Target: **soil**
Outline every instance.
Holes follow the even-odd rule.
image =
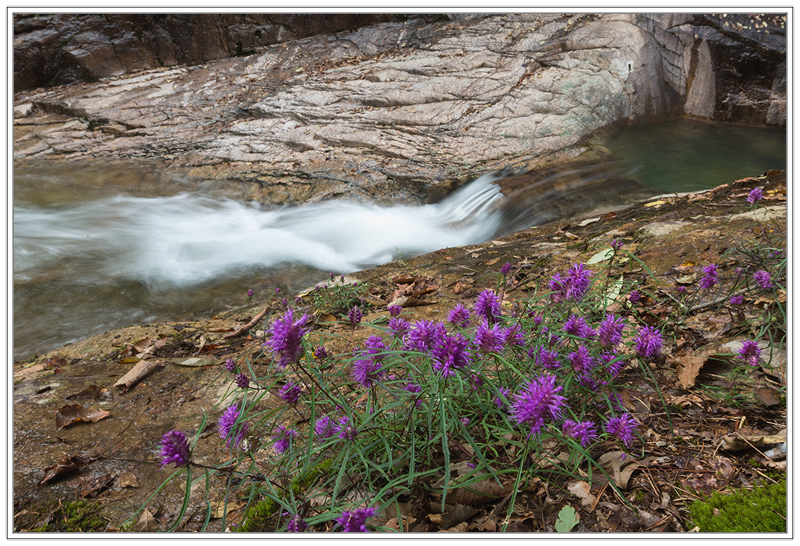
[[[164,530],[175,522],[183,497],[183,483],[173,483],[153,495],[174,469],[159,466],[159,441],[167,430],[201,431],[192,460],[210,465],[227,459],[215,425],[223,396],[233,387],[224,360],[257,351],[263,343],[263,323],[242,335],[225,338],[257,315],[269,302],[256,303],[206,320],[151,324],[110,331],[24,362],[14,362],[13,425],[14,532],[63,529],[66,505],[85,500],[96,516],[83,531]],[[572,532],[692,532],[688,504],[714,491],[753,487],[785,477],[785,462],[763,456],[770,445],[756,440],[786,433],[786,357],[780,347],[737,386],[743,397],[732,400],[726,372],[734,365],[729,343],[753,337],[748,320],[786,303],[781,291],[775,299],[747,296],[740,310],[723,301],[697,301],[683,321],[673,323],[664,356],[650,367],[661,394],[634,372],[623,372],[623,403],[646,427],[634,461],[616,461],[624,480],[623,499],[601,481],[584,490],[567,480],[531,485],[517,497],[508,532],[552,532],[560,509],[570,504],[581,519]],[[719,261],[727,250],[768,233],[786,249],[786,174],[773,170],[761,177],[743,179],[707,192],[657,197],[614,213],[550,223],[483,244],[447,249],[358,272],[352,276],[369,284],[372,309],[365,322],[387,316],[386,306],[405,291],[404,308],[416,318],[443,318],[454,303],[471,301],[482,289],[494,286],[506,261],[514,267],[505,294],[509,303],[526,297],[528,288],[577,262],[586,262],[618,238],[637,259],[621,266],[627,280],[638,279],[644,298],[623,310],[655,324],[672,315],[677,286],[696,283],[708,262],[733,271],[734,263]],[[420,504],[411,515],[413,532],[498,530],[508,497],[477,507],[473,515],[457,523]],[[202,527],[207,509],[201,493],[191,501],[178,531],[197,531]],[[114,385],[139,361],[155,363],[154,370],[126,390]],[[745,198],[753,187],[765,189],[758,223]],[[342,331],[350,326],[318,324],[311,337]],[[212,481],[211,499],[221,501],[225,480]],[[242,518],[242,509],[236,506],[227,513],[228,528]],[[150,521],[132,516],[148,502]],[[221,519],[212,518],[206,531],[222,532]],[[266,405],[283,403],[275,396],[266,398]],[[776,324],[775,332],[785,332],[785,324]]]

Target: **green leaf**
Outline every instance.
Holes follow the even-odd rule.
[[[578,514],[573,507],[569,505],[565,505],[560,511],[555,526],[556,532],[570,532],[580,521]]]
[[[586,263],[591,264],[599,263],[610,259],[614,255],[614,250],[609,248],[599,252],[590,258]]]

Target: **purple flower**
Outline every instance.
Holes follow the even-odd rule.
[[[348,311],[347,318],[351,325],[355,326],[361,322],[362,316],[362,312],[359,306],[355,306]]]
[[[577,351],[571,353],[567,356],[574,371],[580,375],[589,373],[594,367],[594,359],[590,355],[589,351],[583,346],[579,346]]]
[[[743,342],[742,348],[738,351],[738,357],[744,360],[748,364],[753,367],[758,366],[759,358],[761,350],[757,342],[749,340]]]
[[[535,359],[538,364],[542,367],[549,370],[554,370],[561,367],[561,363],[558,359],[559,354],[555,351],[551,351],[542,346],[536,354],[532,356],[531,352],[536,351],[533,347],[529,352],[529,356]]]
[[[469,349],[469,340],[459,333],[450,335],[444,334],[438,338],[436,345],[432,348],[431,353],[433,360],[433,368],[441,373],[442,377],[447,377],[454,374],[454,369],[461,369],[465,368],[471,364],[473,357]]]
[[[620,356],[611,351],[603,351],[599,356],[602,362],[603,362],[612,378],[616,378],[626,364],[625,359],[614,360]]]
[[[269,346],[278,359],[276,364],[280,367],[284,367],[288,364],[298,361],[303,353],[302,339],[309,330],[309,328],[304,327],[310,318],[305,314],[296,321],[294,319],[293,311],[290,307],[281,318],[276,319],[268,330],[268,334],[270,338],[265,345]]]
[[[380,380],[383,376],[383,372],[381,363],[371,358],[367,358],[365,359],[359,359],[354,362],[351,369],[351,375],[363,388],[371,388],[374,382]]]
[[[407,333],[410,328],[410,325],[408,321],[402,318],[394,317],[390,319],[388,325],[390,330],[392,331],[392,335],[397,338],[401,338]]]
[[[252,297],[254,295],[254,291],[252,289],[248,289],[247,293],[248,297]]]
[[[500,271],[502,275],[507,276],[512,270],[512,265],[508,262],[507,261],[503,267],[502,267]]]
[[[607,314],[605,318],[600,324],[598,328],[598,341],[602,346],[612,348],[619,344],[622,338],[621,335],[625,325],[624,320],[611,314]]]
[[[549,287],[552,292],[551,299],[556,302],[565,301],[580,301],[584,296],[588,290],[592,272],[586,268],[584,264],[573,263],[564,279],[558,272],[553,276],[549,282]]]
[[[582,447],[585,448],[597,438],[597,433],[595,424],[590,421],[577,422],[567,419],[562,423],[562,432],[564,436],[574,439],[579,441]]]
[[[411,382],[409,382],[403,389],[411,393],[416,393],[414,394],[421,392],[421,388],[418,384]]]
[[[624,244],[623,242],[618,240],[615,237],[612,241],[611,245],[613,250],[615,251],[619,251],[622,247]]]
[[[550,375],[544,375],[527,383],[523,389],[522,393],[513,395],[514,401],[511,406],[511,412],[517,423],[529,426],[531,435],[537,435],[545,424],[545,419],[558,420],[566,398],[558,394],[564,388],[555,384],[555,377]]]
[[[325,347],[321,345],[314,350],[313,355],[316,358],[320,361],[322,361],[328,357],[329,356],[327,351]]]
[[[376,510],[371,507],[367,508],[359,508],[352,512],[348,511],[344,512],[340,517],[335,520],[337,523],[343,527],[343,532],[369,532],[365,524],[366,520],[372,517],[376,514]]]
[[[249,380],[248,378],[245,374],[241,373],[237,375],[236,374],[235,381],[236,385],[240,388],[243,389],[247,389],[249,385]]]
[[[345,417],[340,418],[338,425],[335,426],[334,431],[335,434],[338,434],[338,437],[349,441],[353,441],[357,434],[357,432],[354,425],[349,422],[349,417],[343,416]]]
[[[365,342],[365,346],[370,357],[377,362],[382,361],[385,356],[384,352],[387,348],[383,340],[380,336],[372,335]]]
[[[520,324],[515,324],[503,329],[504,340],[507,345],[524,346],[526,342],[524,333]]]
[[[629,301],[632,303],[637,303],[640,299],[641,298],[640,294],[638,290],[633,290],[629,295]]]
[[[505,338],[503,328],[497,324],[490,326],[485,319],[476,329],[474,339],[475,344],[485,353],[501,353],[505,348]]]
[[[276,453],[282,454],[288,449],[292,438],[296,436],[296,431],[293,429],[288,429],[281,425],[278,425],[276,432],[272,437],[274,441],[273,447]]]
[[[301,387],[291,382],[287,382],[280,390],[278,396],[288,403],[293,405],[297,403],[302,392]]]
[[[607,421],[605,425],[605,431],[609,434],[618,438],[624,442],[627,447],[630,447],[633,440],[633,433],[637,425],[637,424],[633,417],[627,413],[620,416],[612,418]]]
[[[640,330],[635,340],[637,353],[641,357],[645,359],[652,359],[658,357],[661,353],[663,343],[660,332],[656,328],[648,326],[643,326]]]
[[[329,438],[334,435],[335,430],[335,426],[328,415],[323,415],[316,421],[314,427],[314,431],[315,435],[319,437],[320,440],[325,440],[323,439]]]
[[[225,366],[228,371],[231,372],[235,372],[236,370],[236,364],[234,360],[232,359],[227,359],[225,362]]]
[[[460,419],[460,421],[464,427],[468,426],[470,422],[469,418],[465,417],[464,417]]]
[[[499,388],[499,395],[495,397],[493,401],[498,408],[499,409],[506,407],[508,397],[510,393],[509,389],[504,387]]]
[[[290,520],[287,525],[287,531],[292,532],[304,532],[308,527],[307,523],[299,514],[295,514]]]
[[[744,301],[744,299],[742,295],[735,295],[730,298],[729,301],[731,305],[742,305]]]
[[[753,206],[761,200],[763,196],[763,192],[761,188],[755,188],[751,190],[747,198],[747,202]]]
[[[233,447],[238,447],[243,441],[249,430],[249,423],[243,422],[239,427],[238,434],[234,434],[236,423],[240,415],[240,411],[235,405],[231,405],[219,417],[217,425],[221,437],[229,448],[233,442]]]
[[[399,315],[402,310],[402,307],[397,305],[388,305],[387,309],[392,317]]]
[[[447,317],[447,321],[457,326],[463,326],[470,320],[471,316],[469,309],[462,303],[458,303],[452,308]]]
[[[677,289],[678,293],[682,295],[685,293],[686,289],[686,287],[684,286],[679,286]]]
[[[190,458],[190,454],[188,441],[184,433],[176,430],[168,431],[162,438],[161,443],[161,452],[162,468],[169,464],[173,464],[177,467],[188,465]]]
[[[719,282],[717,268],[716,264],[712,263],[702,269],[705,275],[700,281],[699,286],[703,289],[709,289],[716,285]]]
[[[755,281],[762,289],[766,290],[774,287],[772,283],[770,274],[767,271],[761,270],[754,273],[753,277]]]
[[[491,290],[484,290],[477,298],[473,308],[474,311],[477,316],[485,318],[490,323],[494,323],[497,317],[501,316],[502,312],[501,307],[501,303],[497,295]]]
[[[446,335],[446,326],[442,323],[425,320],[414,321],[412,328],[405,337],[405,345],[408,349],[423,352],[430,350],[438,341],[442,337]]]
[[[596,334],[596,332],[590,328],[584,319],[575,315],[571,315],[565,323],[563,330],[567,333],[574,336],[586,339],[592,339]]]

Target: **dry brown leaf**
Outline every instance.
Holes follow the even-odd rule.
[[[576,480],[567,484],[567,487],[570,492],[580,498],[582,506],[590,506],[594,504],[597,498],[591,493],[591,487],[588,482],[580,480]]]
[[[243,504],[229,501],[228,500],[227,505],[223,499],[212,509],[211,518],[216,519],[220,519],[224,516],[233,511],[246,505]]]
[[[763,386],[755,388],[755,392],[760,401],[764,403],[767,406],[775,406],[781,404],[781,397],[780,393],[776,390],[770,387]]]
[[[82,455],[71,455],[65,454],[58,463],[49,467],[45,468],[45,473],[43,477],[37,484],[41,486],[60,476],[77,470],[83,467],[97,459],[98,457]]]
[[[146,509],[137,522],[134,529],[137,532],[154,532],[158,530],[158,522],[156,519],[148,509]]]
[[[754,447],[758,448],[770,445],[786,442],[786,428],[784,430],[775,435],[760,434],[750,435],[737,432],[723,436],[718,442],[719,446],[726,451],[738,451]]]
[[[677,363],[676,372],[681,388],[685,390],[695,385],[696,379],[707,360],[706,356],[683,356],[670,360]]]
[[[129,488],[127,487],[135,488],[139,487],[138,481],[135,475],[131,472],[124,472],[118,475],[118,483],[119,487],[124,488]]]
[[[64,406],[55,412],[56,426],[58,430],[77,422],[96,422],[110,415],[110,412],[98,409],[87,409],[83,406],[79,404],[73,404]]]

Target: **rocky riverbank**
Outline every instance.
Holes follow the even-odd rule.
[[[784,292],[776,299],[749,294],[739,309],[724,300],[699,302],[678,325],[662,323],[675,311],[679,285],[695,291],[704,265],[717,263],[729,281],[736,263],[728,251],[749,241],[761,241],[768,232],[774,240],[786,242],[786,173],[775,171],[761,177],[741,180],[711,191],[681,196],[662,196],[612,214],[554,222],[518,232],[483,245],[447,249],[363,271],[353,276],[368,285],[370,309],[363,322],[373,322],[387,315],[386,306],[401,297],[410,318],[442,319],[455,302],[469,302],[480,290],[496,285],[499,269],[508,261],[513,271],[505,294],[508,306],[527,297],[532,287],[573,263],[597,261],[590,268],[603,267],[596,257],[616,237],[635,258],[615,272],[636,285],[644,296],[634,312],[668,331],[665,358],[653,367],[665,398],[690,413],[676,415],[684,437],[709,445],[709,453],[734,424],[746,420],[753,431],[779,432],[786,413],[775,396],[785,385],[785,343],[770,347],[757,370],[761,386],[769,385],[754,405],[720,414],[721,421],[711,428],[689,420],[692,406],[717,407],[711,392],[732,360],[718,355],[733,352],[730,345],[751,335],[748,324],[786,302]],[[165,431],[175,429],[197,432],[204,415],[210,417],[195,449],[195,460],[209,464],[227,457],[213,425],[231,378],[222,365],[226,359],[256,354],[262,343],[263,321],[245,336],[229,337],[264,308],[267,302],[256,303],[208,320],[144,325],[111,331],[14,366],[14,530],[34,530],[61,517],[58,506],[84,498],[95,508],[102,524],[94,530],[117,530],[171,472],[158,465],[158,442]],[[167,527],[175,517],[182,493],[176,485],[160,493],[150,507],[154,518],[137,523],[139,531]],[[636,505],[652,516],[673,515],[669,530],[687,530],[685,505],[672,503],[655,509],[661,498]],[[205,491],[195,492],[182,530],[199,529],[205,514]],[[595,515],[583,509],[581,519],[588,531],[607,531],[614,512],[600,507]],[[130,387],[114,386],[138,362],[152,363],[152,372]],[[346,333],[351,327],[328,323],[332,317],[318,315],[312,338]],[[683,451],[671,444],[646,445],[646,450],[679,464]],[[632,400],[627,401],[654,430],[660,425],[654,398],[651,413]],[[697,473],[681,474],[681,480],[706,478],[707,456],[693,452]],[[619,531],[644,530],[652,521],[625,517],[614,528]],[[745,200],[753,187],[764,188],[763,206],[753,213]],[[242,517],[240,501],[229,504],[228,524]],[[84,422],[64,421],[63,414],[79,412],[75,405],[85,409]],[[735,452],[725,453],[745,476],[747,464]],[[437,531],[436,517],[424,519],[418,531]],[[225,481],[220,479],[219,488],[208,492],[212,503],[221,499]],[[649,475],[669,482],[669,472],[650,469]],[[532,521],[518,530],[547,530]],[[220,531],[217,511],[208,529]],[[336,343],[328,347],[335,354],[349,349]],[[266,401],[267,407],[282,402],[274,396]]]

